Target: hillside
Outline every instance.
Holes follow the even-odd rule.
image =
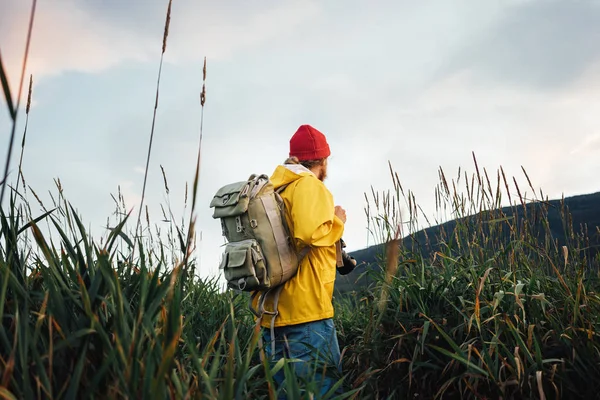
[[[596,256],[600,249],[600,192],[569,197],[562,200],[557,199],[546,202],[534,202],[518,207],[503,207],[499,213],[496,209],[494,215],[502,214],[506,215],[506,220],[498,223],[506,226],[505,232],[509,231],[508,224],[514,221],[523,221],[527,212],[527,221],[533,222],[531,228],[535,235],[541,236],[546,234],[543,225],[546,215],[552,238],[556,242],[557,249],[564,245],[568,246],[571,253],[578,250],[578,246],[573,247],[573,238],[568,245],[561,215],[565,212],[569,215],[575,232],[585,231],[587,224],[587,235],[590,241],[579,248],[580,253],[590,258]],[[384,252],[383,245],[376,245],[349,253],[358,260],[358,267],[350,274],[345,276],[337,275],[336,282],[336,291],[344,293],[362,287],[375,279],[368,272],[379,271]],[[424,260],[432,260],[433,255],[445,241],[452,241],[458,220],[452,220],[442,224],[430,227],[403,238],[402,247],[407,250],[420,252]],[[460,226],[475,224],[478,220],[489,221],[495,221],[488,210],[462,219]],[[509,235],[505,234],[505,240],[509,242]]]

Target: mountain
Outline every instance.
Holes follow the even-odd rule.
[[[566,244],[571,232],[562,220],[573,227],[572,232],[576,235],[587,229],[585,236],[589,237],[589,242],[582,246],[588,257],[594,257],[600,251],[600,191],[592,194],[579,195],[555,200],[528,203],[524,206],[501,208],[501,212],[508,218],[502,223],[506,224],[510,221],[526,219],[530,224],[532,233],[542,240],[546,237],[547,229],[543,226],[544,216],[547,216],[548,224],[552,239],[556,240],[559,246]],[[487,221],[496,218],[489,215],[491,211],[484,211],[477,214],[424,229],[402,239],[402,247],[415,249],[421,253],[423,259],[429,259],[440,247],[440,237],[451,238],[453,233],[459,221],[464,226],[472,225],[480,219]],[[381,258],[384,253],[384,245],[380,244],[348,253],[357,260],[358,264],[355,270],[349,274],[344,276],[337,274],[335,290],[341,293],[351,291],[364,286],[373,280],[365,272],[381,270]],[[509,241],[508,234],[503,234],[503,240]],[[493,215],[501,215],[496,209]],[[507,228],[502,232],[508,232]]]

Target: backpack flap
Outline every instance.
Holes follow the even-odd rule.
[[[223,187],[215,194],[210,204],[210,208],[214,208],[213,217],[214,219],[236,216],[241,214],[247,211],[249,200],[248,193],[249,193],[252,182],[247,181],[243,181],[230,184]]]

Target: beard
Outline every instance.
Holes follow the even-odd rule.
[[[318,175],[318,179],[324,182],[327,177],[327,169],[325,168],[321,168]]]

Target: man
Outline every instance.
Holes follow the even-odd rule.
[[[271,335],[270,330],[271,316],[265,314],[262,323],[266,355],[275,362],[283,357],[299,359],[304,362],[292,364],[297,376],[310,380],[322,377],[324,371],[318,370],[312,376],[315,360],[328,363],[330,373],[332,368],[341,371],[340,351],[333,319],[334,312],[332,298],[336,273],[336,261],[340,256],[340,242],[346,220],[346,212],[341,206],[334,206],[333,196],[323,183],[327,175],[327,168],[330,149],[325,136],[316,129],[308,125],[302,125],[290,140],[289,157],[283,165],[278,166],[271,177],[275,189],[288,185],[280,194],[285,204],[287,221],[297,252],[309,245],[309,250],[301,262],[297,274],[285,283],[279,297],[278,314],[275,320],[275,354],[271,354]],[[323,377],[321,393],[326,393],[337,380],[330,377]],[[276,383],[281,386],[284,376],[281,370],[275,377]],[[265,309],[272,310],[272,299],[267,299]]]

